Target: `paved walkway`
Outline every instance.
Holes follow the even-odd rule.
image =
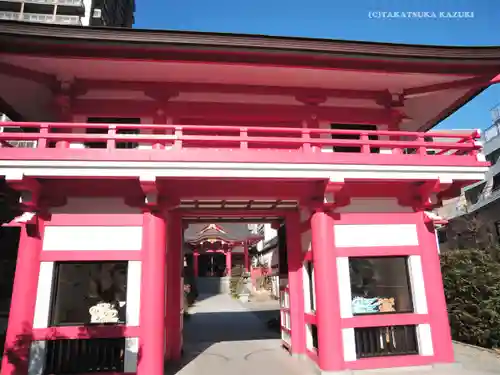
[[[312,375],[316,372],[306,363],[290,357],[286,351],[281,348],[281,341],[278,334],[268,330],[263,320],[259,319],[259,310],[264,314],[261,318],[272,314],[273,303],[256,303],[243,304],[227,295],[201,295],[198,302],[190,309],[191,317],[184,325],[184,347],[185,353],[182,364],[167,369],[167,375],[202,375],[206,374],[229,375]],[[410,370],[406,369],[376,370],[377,375],[393,375],[407,372],[413,375],[485,375],[500,374],[500,357],[494,353],[469,346],[455,344],[456,360],[461,364],[456,367],[443,369],[417,368]],[[368,375],[374,371],[365,371],[360,373]]]
[[[187,375],[201,375],[206,374],[229,375],[307,375],[312,374],[305,365],[294,359],[281,347],[281,341],[278,334],[270,331],[255,314],[247,309],[244,305],[227,295],[220,294],[209,296],[200,295],[198,303],[190,309],[191,318],[184,325],[184,363],[177,368],[169,368],[166,374]]]

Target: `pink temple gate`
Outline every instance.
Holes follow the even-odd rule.
[[[481,180],[489,164],[484,160],[476,131],[467,134],[428,130],[488,86],[499,82],[497,49],[409,46],[254,36],[164,32],[148,34],[156,47],[135,39],[140,31],[101,30],[99,36],[93,30],[0,23],[0,76],[0,109],[17,121],[3,123],[0,135],[0,174],[3,178],[2,192],[11,208],[3,226],[21,229],[1,374],[16,375],[89,372],[83,347],[94,344],[104,361],[99,373],[148,375],[164,373],[164,361],[179,361],[183,346],[183,272],[186,242],[192,247],[195,276],[199,276],[198,253],[224,254],[226,271],[235,263],[233,248],[241,245],[244,271],[252,271],[249,247],[262,238],[230,239],[222,235],[185,238],[188,224],[235,221],[269,222],[278,228],[277,265],[272,271],[280,275],[282,341],[293,356],[309,358],[322,372],[442,364],[454,362],[434,229],[435,219],[426,213],[470,183]],[[105,302],[106,292],[113,294],[113,321],[102,325],[90,323],[88,309]],[[69,361],[58,360],[68,349]],[[112,348],[108,357],[101,355],[106,347]],[[107,39],[117,44],[108,49]],[[218,245],[204,246],[213,239]]]

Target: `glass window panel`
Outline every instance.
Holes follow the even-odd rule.
[[[126,298],[128,261],[122,262],[83,262],[79,263],[69,262],[56,263],[54,270],[54,281],[51,320],[51,325],[76,325],[99,324],[125,324],[126,314]]]
[[[413,310],[407,261],[407,257],[369,257],[365,258],[349,258],[352,299],[353,314],[399,313],[414,311]]]

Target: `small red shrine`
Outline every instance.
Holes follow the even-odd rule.
[[[0,21],[0,107],[14,122],[2,124],[0,159],[3,195],[20,196],[14,206],[20,216],[5,225],[21,229],[1,375],[105,372],[146,375],[163,374],[164,360],[179,360],[182,347],[182,298],[183,232],[190,223],[241,222],[272,222],[282,225],[280,265],[285,284],[282,291],[282,339],[292,354],[311,359],[322,372],[453,363],[454,359],[433,220],[425,213],[473,182],[482,180],[489,166],[480,152],[477,132],[468,135],[428,131],[500,78],[500,48],[420,46],[329,40],[187,32],[82,28]]]
[[[249,247],[254,245],[262,239],[261,236],[252,235],[245,224],[223,224],[219,225],[211,223],[209,224],[191,224],[184,234],[184,242],[188,245],[189,250],[187,255],[191,255],[193,272],[195,277],[204,276],[215,276],[220,277],[230,275],[233,263],[231,255],[235,253],[243,255],[243,270],[248,272],[250,269],[250,264]],[[199,260],[199,256],[205,256],[208,263],[203,275],[200,275]],[[225,262],[223,268],[216,258],[218,254],[225,258]],[[225,228],[229,225],[231,230]]]

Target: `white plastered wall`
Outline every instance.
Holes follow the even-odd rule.
[[[113,250],[140,250],[142,246],[142,226],[111,226],[47,226],[45,229],[43,245],[43,251],[73,251],[100,250],[104,251]],[[140,213],[138,209],[126,206],[122,198],[68,198],[68,202],[65,206],[52,209],[52,215],[63,214],[135,214]]]
[[[375,247],[398,246],[418,246],[418,238],[416,224],[365,224],[363,225],[335,225],[334,229],[335,237],[335,246],[344,248],[355,247]]]

